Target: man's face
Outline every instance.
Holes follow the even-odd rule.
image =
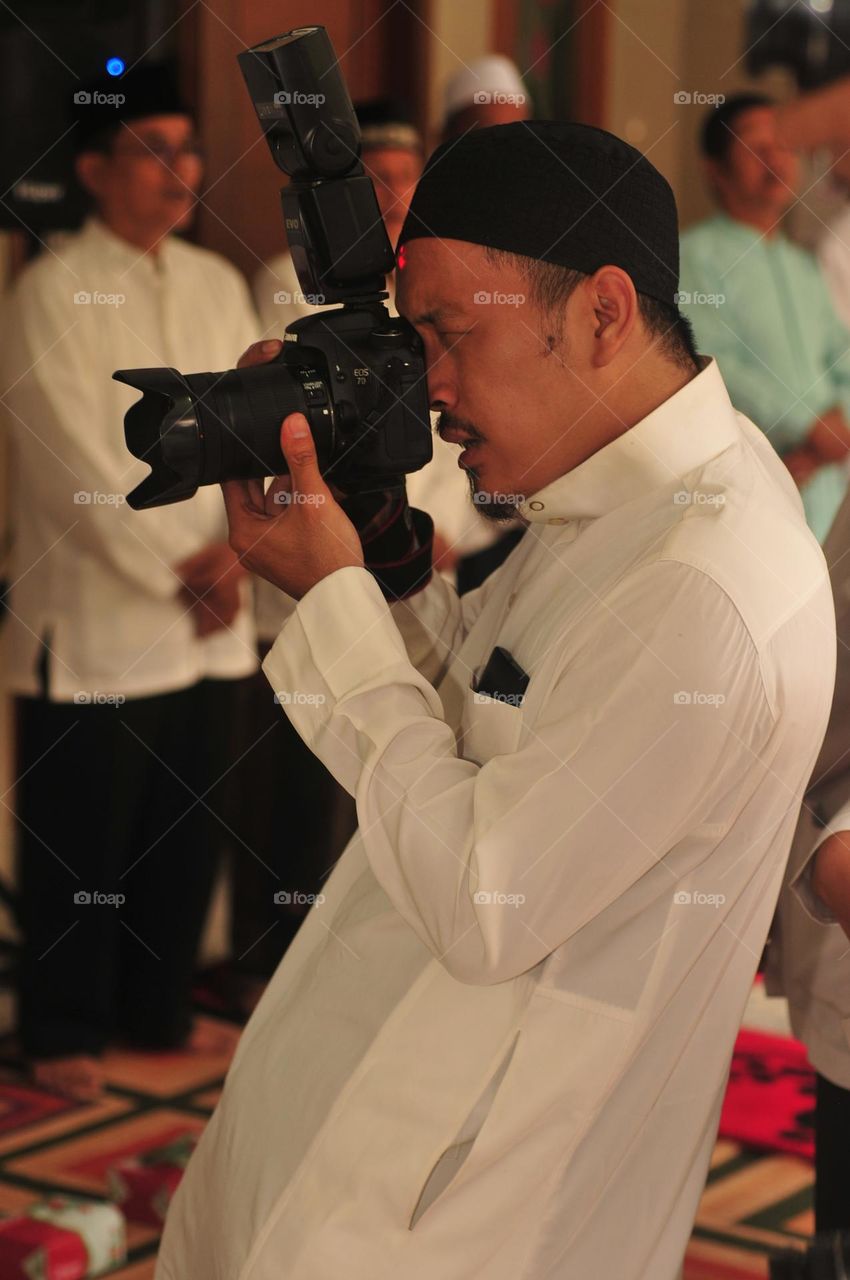
[[[373,181],[379,205],[391,244],[396,245],[415,186],[421,175],[424,161],[418,152],[405,148],[376,148],[362,151],[362,160],[367,173]]]
[[[158,236],[183,228],[191,219],[203,173],[203,166],[192,121],[183,115],[164,115],[131,121],[115,136],[108,155],[88,155],[82,179],[94,196],[101,216],[107,225],[125,227],[129,224],[144,228]]]
[[[799,180],[799,161],[796,153],[783,144],[778,133],[775,114],[772,108],[757,106],[742,112],[730,125],[732,136],[727,154],[723,161],[710,163],[710,173],[723,205],[731,210],[742,209],[778,217],[793,203]]]
[[[498,495],[488,514],[511,514],[503,498],[513,496],[520,501],[570,469],[578,461],[571,431],[595,402],[589,358],[591,336],[580,300],[568,302],[562,328],[553,318],[547,330],[545,315],[528,299],[529,285],[519,269],[489,263],[482,247],[461,241],[420,238],[408,242],[397,276],[396,304],[400,313],[413,323],[424,341],[430,406],[440,412],[440,435],[463,448],[458,462],[469,474],[476,502],[487,515],[492,495]]]

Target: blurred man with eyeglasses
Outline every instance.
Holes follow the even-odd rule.
[[[189,989],[226,820],[228,768],[241,748],[232,737],[244,680],[256,669],[255,639],[244,574],[228,544],[221,496],[205,488],[193,502],[141,513],[128,510],[122,496],[148,472],[126,450],[122,418],[137,394],[110,379],[115,368],[140,366],[227,369],[259,328],[240,273],[221,257],[181,240],[197,202],[204,168],[192,119],[166,66],[143,66],[76,91],[73,103],[78,177],[93,206],[83,228],[45,251],[23,272],[10,299],[0,370],[15,454],[15,541],[6,654],[7,678],[18,707],[18,870],[24,940],[18,1017],[22,1046],[39,1084],[77,1098],[91,1098],[102,1089],[101,1051],[115,1039],[150,1048],[216,1049],[219,1038],[192,1025]]]

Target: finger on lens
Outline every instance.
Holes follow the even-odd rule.
[[[279,354],[283,343],[273,338],[252,344],[240,357],[236,367],[240,369],[271,361]]]

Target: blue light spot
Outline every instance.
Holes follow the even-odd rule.
[[[107,73],[111,76],[116,77],[121,75],[125,69],[125,63],[121,58],[113,57],[108,60],[106,64]]]

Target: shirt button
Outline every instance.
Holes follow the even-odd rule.
[[[541,501],[535,500],[529,502],[529,509],[536,511],[541,511],[545,509],[545,504]]]
[[[554,525],[564,525],[568,523],[567,519],[563,517],[553,517],[549,519],[548,523]]]

